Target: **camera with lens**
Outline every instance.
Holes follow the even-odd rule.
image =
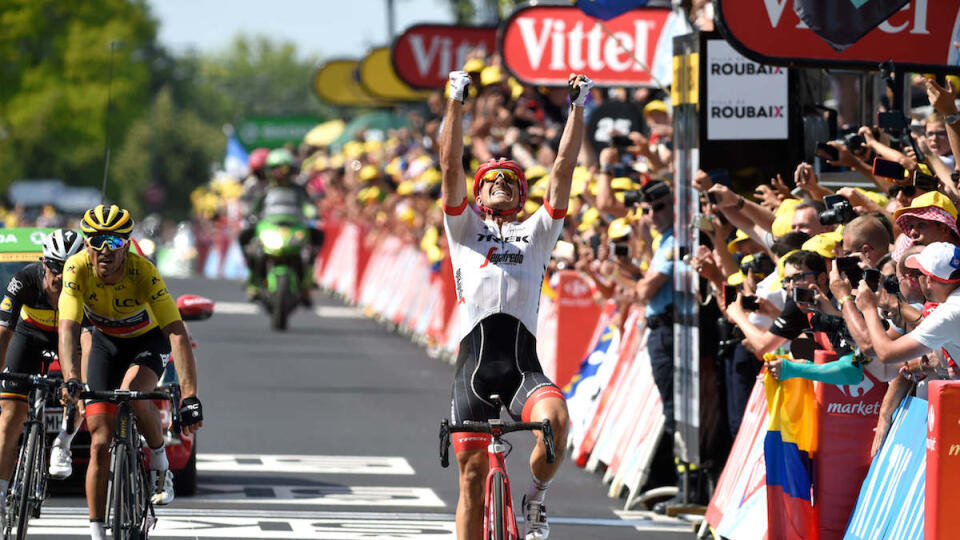
[[[882,282],[882,286],[886,291],[888,293],[892,295],[897,295],[899,292],[899,281],[895,274],[889,274]]]
[[[639,190],[628,190],[621,192],[623,193],[624,201],[623,201],[625,206],[630,207],[639,205],[643,198],[643,193]]]
[[[810,331],[824,333],[828,338],[835,351],[840,355],[845,351],[851,350],[855,344],[843,318],[839,316],[831,315],[820,312],[814,311],[810,319]]]
[[[865,145],[865,140],[861,134],[853,132],[855,133],[849,133],[843,136],[842,141],[845,146],[852,152],[861,150]]]
[[[761,275],[765,276],[769,275],[775,271],[776,265],[770,257],[764,252],[759,252],[752,255],[752,259],[741,264],[740,268],[743,273],[746,274],[752,269],[755,275]]]
[[[844,197],[840,195],[829,195],[824,198],[824,203],[827,208],[818,215],[819,220],[822,225],[832,225],[845,224],[857,217],[850,202]]]

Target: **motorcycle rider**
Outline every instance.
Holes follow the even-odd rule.
[[[261,219],[282,217],[295,222],[304,222],[315,217],[316,212],[303,186],[295,182],[294,156],[287,150],[282,148],[271,151],[267,156],[265,164],[267,172],[268,183],[261,195],[251,202],[247,224],[238,236],[250,273],[247,284],[247,296],[252,299],[258,298],[265,275],[264,260],[260,245],[254,239],[257,224]],[[305,255],[307,259],[302,262],[299,274],[301,285],[301,301],[307,307],[311,306],[310,289],[312,285],[313,261],[322,242],[322,232],[310,226],[310,251]]]

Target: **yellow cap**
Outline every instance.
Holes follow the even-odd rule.
[[[618,218],[611,222],[608,228],[608,238],[612,239],[619,239],[627,236],[633,231],[629,221],[625,218]]]
[[[398,214],[398,218],[402,221],[409,226],[413,225],[416,219],[417,215],[416,211],[410,207],[406,207]]]
[[[728,252],[732,254],[737,251],[737,245],[741,242],[750,238],[743,230],[737,229],[735,238],[727,244]]]
[[[463,67],[463,71],[470,73],[482,72],[486,66],[485,65],[483,60],[479,58],[473,58],[466,61]]]
[[[865,190],[861,188],[857,187],[856,190],[860,192],[870,200],[881,207],[885,207],[889,203],[889,199],[886,195],[870,190]]]
[[[611,180],[611,185],[612,189],[617,190],[636,190],[641,188],[642,186],[634,181],[628,177],[619,177]]]
[[[405,196],[413,194],[414,188],[413,181],[407,180],[398,184],[396,191],[397,195]]]
[[[832,259],[836,257],[835,250],[836,246],[842,242],[842,234],[835,231],[825,233],[821,233],[809,239],[802,245],[801,249],[803,250],[816,252],[825,258]]]
[[[365,183],[378,177],[379,175],[379,171],[377,167],[369,164],[362,167],[359,172],[358,175],[361,181]]]
[[[378,153],[382,148],[384,144],[380,141],[375,139],[371,139],[364,142],[364,151],[367,153]]]
[[[661,100],[652,100],[644,106],[643,111],[643,116],[646,117],[650,114],[654,112],[659,112],[668,113],[669,111],[667,106],[665,102]]]
[[[508,85],[511,90],[511,95],[512,99],[516,100],[523,94],[524,88],[515,78],[509,77],[507,81]]]
[[[330,157],[329,164],[330,169],[338,169],[344,166],[345,162],[345,158],[343,154],[337,153]]]
[[[931,191],[918,196],[913,199],[910,206],[899,209],[894,214],[895,220],[902,214],[907,211],[931,207],[939,208],[948,212],[956,221],[958,213],[952,201],[943,194],[937,191]]]
[[[433,167],[426,169],[420,176],[418,181],[431,185],[441,182],[442,178],[441,172],[437,169]]]
[[[500,83],[503,79],[500,67],[495,65],[491,65],[484,68],[481,73],[480,81],[483,86],[487,86]]]
[[[539,209],[540,205],[536,202],[528,199],[524,205],[524,211],[527,215],[531,215]]]
[[[736,286],[741,284],[746,280],[746,276],[743,272],[738,270],[737,272],[730,275],[727,279],[727,284]]]
[[[531,186],[528,194],[528,198],[542,200],[545,196],[547,187],[546,182],[539,182]]]
[[[591,207],[584,212],[581,218],[581,222],[577,229],[581,232],[586,232],[599,220],[600,214],[597,208]]]
[[[343,152],[346,157],[353,159],[358,158],[363,155],[365,146],[364,143],[357,141],[349,141],[343,145]]]
[[[778,259],[777,266],[777,278],[770,286],[769,290],[774,291],[779,291],[782,287],[782,282],[785,271],[785,262],[788,257],[801,250],[791,250]]]
[[[540,165],[534,165],[524,170],[524,175],[529,183],[531,184],[544,177],[549,173],[546,168]]]
[[[771,230],[774,237],[778,238],[792,231],[792,224],[794,215],[796,208],[803,201],[793,198],[788,198],[781,202],[780,206],[775,210],[775,218],[772,225]]]

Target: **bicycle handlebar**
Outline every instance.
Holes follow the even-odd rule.
[[[174,433],[179,434],[182,426],[179,407],[180,403],[180,386],[175,383],[169,383],[157,390],[146,392],[119,389],[107,391],[94,391],[86,390],[79,393],[78,398],[104,400],[117,404],[137,400],[163,400],[171,402],[171,429]]]
[[[58,387],[63,383],[59,378],[51,378],[45,375],[17,373],[6,372],[0,374],[0,380],[5,380],[15,382],[25,383],[34,387],[46,387],[54,389]]]
[[[546,454],[546,461],[551,464],[556,461],[556,453],[551,424],[549,420],[537,422],[504,423],[500,421],[465,424],[451,424],[445,419],[441,422],[440,437],[440,448],[441,466],[445,468],[449,466],[449,456],[450,434],[455,433],[479,433],[490,434],[498,438],[502,435],[519,431],[541,431]]]

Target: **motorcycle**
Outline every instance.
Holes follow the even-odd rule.
[[[271,327],[275,330],[286,330],[289,316],[300,302],[304,265],[304,250],[309,249],[309,233],[307,225],[301,221],[284,216],[269,216],[257,222],[255,233],[259,244],[264,279],[261,285],[259,298],[271,316]]]

